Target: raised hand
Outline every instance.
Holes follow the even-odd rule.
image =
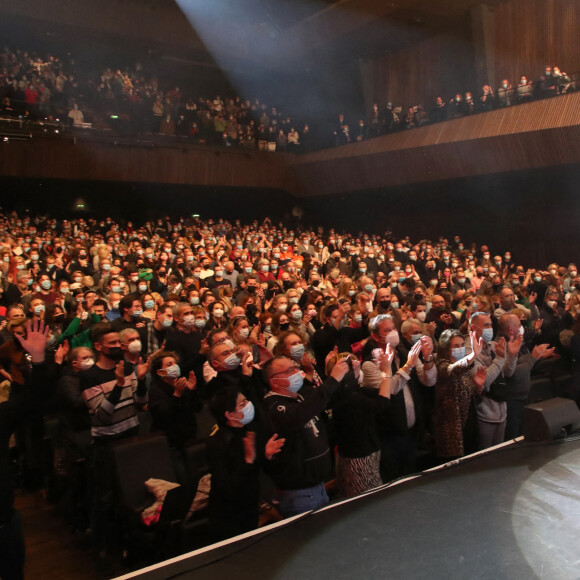
[[[337,357],[338,353],[338,348],[336,345],[328,354],[325,358],[325,368],[327,368],[330,363],[335,361]]]
[[[541,328],[543,324],[544,320],[541,318],[539,318],[535,320],[533,324],[534,328],[534,329],[537,333]]]
[[[540,344],[535,347],[532,351],[532,357],[536,359],[544,359],[553,356],[556,347],[549,348],[549,344]]]
[[[245,356],[241,364],[243,374],[247,376],[251,376],[253,372],[253,357],[251,351],[248,351]]]
[[[430,337],[424,336],[420,338],[421,347],[421,351],[423,355],[424,358],[429,358],[433,352],[434,348],[433,343]]]
[[[381,371],[386,373],[390,373],[392,369],[392,363],[395,353],[395,349],[389,344],[387,344],[386,350],[380,352],[379,359],[379,367]]]
[[[26,338],[19,335],[15,335],[17,339],[20,343],[24,350],[30,354],[33,363],[39,363],[44,361],[46,347],[48,340],[49,328],[43,321],[37,320],[29,320],[27,324],[27,329]]]
[[[62,365],[70,349],[69,343],[66,339],[64,342],[60,344],[55,353],[54,358],[55,364]]]
[[[277,439],[278,435],[274,434],[267,442],[265,448],[265,456],[267,460],[271,460],[273,456],[279,453],[284,445],[285,441],[285,438]]]
[[[496,355],[501,358],[505,358],[506,354],[506,341],[504,337],[502,337],[496,342],[495,351]]]
[[[173,391],[173,396],[180,398],[187,387],[187,381],[184,376],[179,378],[174,380],[173,385],[174,393]]]
[[[416,343],[415,343],[409,352],[407,360],[406,365],[412,368],[414,368],[418,362],[420,353],[422,348],[422,344],[420,340]]]
[[[507,346],[508,351],[512,356],[516,356],[519,352],[520,349],[523,342],[523,335],[519,335],[516,337],[511,337]]]
[[[347,361],[347,357],[336,364],[333,368],[330,374],[337,382],[343,381],[342,380],[349,370],[349,367]]]
[[[483,389],[487,373],[486,368],[480,365],[477,369],[474,375],[473,374],[473,379],[478,388],[478,392],[481,393]]]
[[[186,380],[186,388],[191,391],[193,391],[196,387],[197,380],[195,375],[193,371],[190,371],[190,372],[187,379]]]
[[[472,351],[470,359],[471,361],[475,358],[480,354],[483,347],[483,339],[481,338],[477,339],[476,331],[470,331],[469,335],[471,339]]]
[[[426,325],[426,331],[430,336],[434,336],[436,329],[436,322],[434,321],[430,322]]]
[[[440,320],[442,321],[446,324],[449,325],[453,323],[453,316],[447,313],[443,313],[442,315],[441,313]]]

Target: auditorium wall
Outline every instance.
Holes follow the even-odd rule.
[[[580,2],[573,0],[512,0],[495,7],[495,49],[497,57],[496,62],[496,78],[500,80],[506,77],[516,81],[523,73],[530,79],[535,80],[542,74],[545,66],[558,66],[564,71],[570,74],[580,71]]]
[[[488,73],[498,83],[506,77],[515,84],[523,73],[531,80],[537,80],[547,65],[555,65],[569,73],[580,72],[580,2],[569,0],[512,0],[508,2],[492,2],[491,30],[483,41],[490,43],[490,48],[495,56],[495,67]],[[479,92],[481,88],[476,81],[476,66],[472,19],[477,17],[475,13],[465,16],[460,24],[407,48],[384,56],[364,65],[365,72],[364,77],[372,86],[364,93],[374,101],[383,104],[390,101],[397,105],[408,106],[421,103],[429,109],[438,95],[449,98],[456,92],[475,91]]]

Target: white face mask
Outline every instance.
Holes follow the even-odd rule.
[[[193,314],[189,314],[191,315],[185,315],[182,319],[182,324],[187,327],[191,327],[193,326],[195,322],[195,318]]]
[[[220,318],[222,317],[224,313],[223,309],[219,308],[215,308],[212,313],[214,317]]]
[[[179,365],[176,363],[173,364],[165,369],[165,376],[168,378],[174,379],[178,379],[181,375],[181,371]]]
[[[422,312],[416,312],[415,314],[415,318],[421,322],[425,322],[426,316],[426,312],[424,311]]]
[[[399,345],[399,340],[400,342],[398,331],[393,329],[393,330],[388,333],[385,338],[386,343],[391,345],[394,348]]]
[[[141,341],[137,340],[135,340],[128,344],[127,349],[129,353],[134,354],[141,352],[142,346]]]
[[[79,362],[78,365],[79,370],[84,371],[88,370],[90,368],[94,365],[94,360],[93,358],[89,358]]]
[[[250,331],[248,327],[241,329],[238,332],[238,333],[242,338],[247,339],[250,333]]]

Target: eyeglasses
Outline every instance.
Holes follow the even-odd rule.
[[[269,376],[272,378],[280,375],[289,373],[290,371],[293,373],[298,370],[300,370],[298,366],[294,364],[286,369],[278,372]]]

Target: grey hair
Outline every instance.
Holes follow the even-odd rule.
[[[485,312],[481,311],[478,311],[474,313],[470,316],[469,323],[471,325],[477,317],[482,316],[489,316],[489,314]]]
[[[449,329],[442,332],[440,336],[438,344],[441,353],[450,353],[450,344],[453,338],[457,337],[461,337],[463,340],[463,336],[459,330],[455,329]]]
[[[406,334],[411,325],[419,325],[423,330],[423,324],[419,320],[412,318],[411,318],[404,321],[401,326],[401,332],[402,334]]]
[[[392,316],[388,314],[379,314],[371,319],[369,322],[368,327],[370,331],[374,331],[382,321],[387,320],[392,320]]]

